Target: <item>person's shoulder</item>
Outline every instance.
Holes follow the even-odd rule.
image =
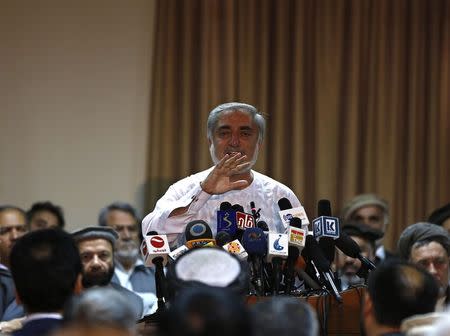
[[[253,175],[254,177],[254,181],[255,181],[260,185],[273,189],[278,189],[285,192],[294,194],[293,193],[293,192],[289,187],[282,183],[268,176],[256,171],[252,170]]]

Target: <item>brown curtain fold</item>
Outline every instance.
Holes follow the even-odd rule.
[[[157,2],[157,14],[148,163],[148,211],[172,182],[211,165],[206,137],[206,117],[213,107],[226,101],[242,101],[256,106],[267,115],[268,127],[264,145],[255,169],[291,186],[305,206],[310,218],[315,218],[317,201],[322,198],[330,199],[335,213],[339,213],[344,202],[358,193],[374,192],[385,198],[391,206],[391,223],[386,240],[388,246],[394,247],[400,232],[408,225],[423,219],[435,208],[450,201],[450,2],[446,0],[303,0],[162,0]]]

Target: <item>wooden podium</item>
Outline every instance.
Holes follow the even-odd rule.
[[[332,295],[326,294],[321,295],[299,296],[298,300],[306,300],[315,310],[318,317],[320,330],[322,336],[333,335],[361,335],[361,326],[360,321],[361,307],[366,290],[366,286],[360,286],[344,291],[340,293],[343,299],[343,303],[338,303]],[[269,297],[247,296],[247,303],[252,304]]]

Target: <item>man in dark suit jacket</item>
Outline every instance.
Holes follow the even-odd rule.
[[[82,267],[76,244],[71,236],[61,230],[45,229],[29,233],[20,238],[12,248],[10,259],[11,271],[16,287],[16,300],[24,306],[27,315],[22,328],[14,332],[13,336],[42,336],[46,335],[61,326],[63,307],[72,294],[80,292],[82,288],[81,283],[81,273]]]
[[[128,302],[133,304],[136,322],[143,316],[143,303],[142,298],[133,292],[111,281],[114,274],[114,248],[118,235],[116,231],[109,227],[92,226],[71,233],[77,244],[82,263],[82,280],[83,288],[90,288],[96,286],[108,286],[114,288],[127,298]]]

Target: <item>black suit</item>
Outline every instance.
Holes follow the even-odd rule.
[[[55,330],[62,326],[62,319],[50,318],[42,318],[40,319],[36,319],[25,323],[22,328],[14,332],[12,336],[46,336]]]

